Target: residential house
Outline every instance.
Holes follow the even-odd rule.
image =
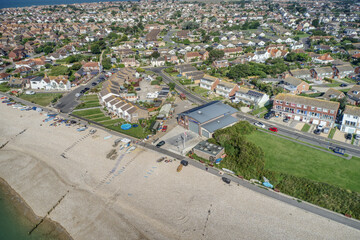
[[[188,30],[180,30],[182,31],[178,31],[176,34],[177,38],[180,40],[184,40],[188,38],[190,33],[190,31]]]
[[[273,101],[273,109],[277,115],[293,119],[297,121],[303,121],[303,122],[317,125],[318,124],[325,126],[332,127],[334,126],[340,103],[332,101],[323,100],[295,95],[280,93],[275,98]]]
[[[237,47],[233,48],[228,48],[223,50],[224,52],[224,56],[230,58],[235,57],[241,54],[243,51],[242,47]]]
[[[140,65],[140,63],[134,58],[123,58],[122,60],[121,58],[121,63],[124,64],[125,67],[139,67]]]
[[[348,76],[354,74],[354,69],[350,64],[347,64],[343,65],[333,66],[334,76],[334,78],[343,78]]]
[[[151,64],[153,67],[157,67],[164,66],[166,62],[165,58],[161,56],[156,59],[154,58],[151,59]]]
[[[86,72],[91,72],[95,71],[100,72],[102,71],[102,66],[100,62],[88,62],[84,64],[83,63],[82,69]]]
[[[327,53],[325,54],[324,54],[318,57],[313,59],[314,62],[316,63],[327,64],[332,62],[333,61],[335,60],[329,55],[331,54]]]
[[[146,41],[157,41],[158,34],[159,34],[161,30],[159,29],[152,29],[146,36]]]
[[[210,91],[214,91],[216,87],[220,82],[221,81],[217,78],[207,75],[202,78],[201,79],[199,85],[202,88],[206,89]]]
[[[300,94],[305,91],[308,91],[309,89],[309,84],[306,82],[301,80],[301,79],[291,76],[287,76],[279,82],[281,87],[282,87],[287,91],[294,94]]]
[[[333,69],[330,67],[324,67],[320,68],[316,68],[310,69],[311,77],[317,80],[323,80],[325,78],[333,78]]]
[[[349,103],[353,105],[359,105],[360,103],[360,85],[354,85],[347,93],[347,97],[348,97],[347,99],[348,103]]]
[[[228,60],[215,60],[212,64],[213,67],[215,68],[219,68],[228,67],[229,65],[229,64]]]
[[[8,73],[0,73],[0,83],[7,82],[10,80],[11,75]]]
[[[291,75],[292,76],[296,78],[298,78],[302,79],[307,80],[311,78],[311,74],[309,70],[310,69],[294,69],[289,71]]]
[[[244,103],[248,105],[252,105],[259,108],[263,107],[269,103],[269,97],[267,94],[260,92],[244,88],[239,88],[239,89],[235,94],[235,99]]]
[[[215,89],[215,92],[219,95],[224,96],[222,97],[228,98],[235,95],[236,91],[240,90],[239,89],[239,86],[237,84],[223,81],[220,81],[217,85]]]
[[[329,88],[324,94],[321,98],[326,100],[330,100],[334,99],[338,100],[344,98],[346,96],[344,92],[331,88]]]
[[[351,106],[347,105],[344,110],[343,115],[341,126],[341,131],[348,133],[354,134],[355,133],[359,134],[360,132],[360,108],[358,107]]]
[[[10,78],[10,80],[8,82],[8,86],[15,88],[21,88],[25,87],[25,83],[23,79],[17,78]]]

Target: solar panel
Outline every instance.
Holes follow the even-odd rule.
[[[261,97],[265,94],[258,92],[254,92],[256,91],[249,90],[247,94],[251,96],[257,97]]]

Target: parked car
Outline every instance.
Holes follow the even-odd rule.
[[[267,130],[269,130],[273,132],[278,132],[278,129],[276,127],[272,127]]]
[[[347,133],[345,136],[345,137],[347,140],[351,140],[352,138],[352,134],[351,133]]]
[[[264,115],[264,119],[268,120],[272,118],[275,114],[275,112],[271,111],[269,112]]]
[[[331,129],[327,127],[322,130],[324,132],[322,133],[328,134],[330,130]]]
[[[182,160],[181,163],[182,165],[187,166],[188,165],[188,161],[186,160]]]
[[[28,95],[34,95],[36,93],[33,91],[26,91],[25,94]]]
[[[288,123],[290,120],[291,119],[287,117],[283,119],[283,122]]]
[[[264,124],[260,122],[255,122],[254,125],[260,128],[266,128],[265,124]]]
[[[160,141],[157,145],[156,143],[156,147],[159,148],[165,144],[165,141]]]
[[[95,86],[97,85],[97,82],[94,82],[90,85]]]
[[[360,134],[356,134],[355,137],[356,140],[360,140]]]
[[[344,155],[346,150],[344,148],[336,147],[331,150],[335,151],[333,152],[339,154]]]
[[[225,177],[222,177],[222,179],[225,183],[230,184],[231,180]]]
[[[320,129],[315,129],[314,132],[314,134],[319,135],[320,135],[321,131]]]
[[[317,128],[318,129],[321,131],[323,128],[323,126],[322,125],[318,125]]]
[[[77,98],[81,96],[81,93],[77,93],[76,92],[75,97],[77,97]]]
[[[340,87],[347,87],[348,85],[344,83],[340,84]]]
[[[162,132],[166,132],[167,130],[167,125],[164,125],[162,129]]]
[[[85,88],[84,89],[85,92],[91,89],[87,87]]]

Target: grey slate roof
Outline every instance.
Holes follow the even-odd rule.
[[[200,123],[204,123],[211,120],[221,116],[230,115],[237,112],[237,110],[228,105],[223,103],[219,101],[214,101],[198,107],[194,108],[179,114],[180,115],[184,115],[192,118]]]
[[[203,125],[202,126],[202,127],[211,133],[215,132],[216,130],[224,128],[234,123],[238,122],[238,119],[230,115],[226,115],[226,116],[216,119]]]

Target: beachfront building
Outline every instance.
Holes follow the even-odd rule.
[[[323,100],[312,98],[295,95],[281,93],[276,96],[273,102],[273,109],[277,115],[293,119],[294,120],[312,124],[318,124],[330,127],[334,126],[335,121],[338,111],[340,105],[338,102]]]
[[[217,130],[231,126],[239,121],[235,116],[238,111],[230,106],[219,101],[214,101],[209,103],[199,106],[179,114],[177,119],[179,125],[199,135],[207,138],[211,138],[213,133]]]
[[[360,133],[360,108],[358,107],[351,106],[347,105],[343,113],[343,117],[341,127],[341,131],[348,133]]]

